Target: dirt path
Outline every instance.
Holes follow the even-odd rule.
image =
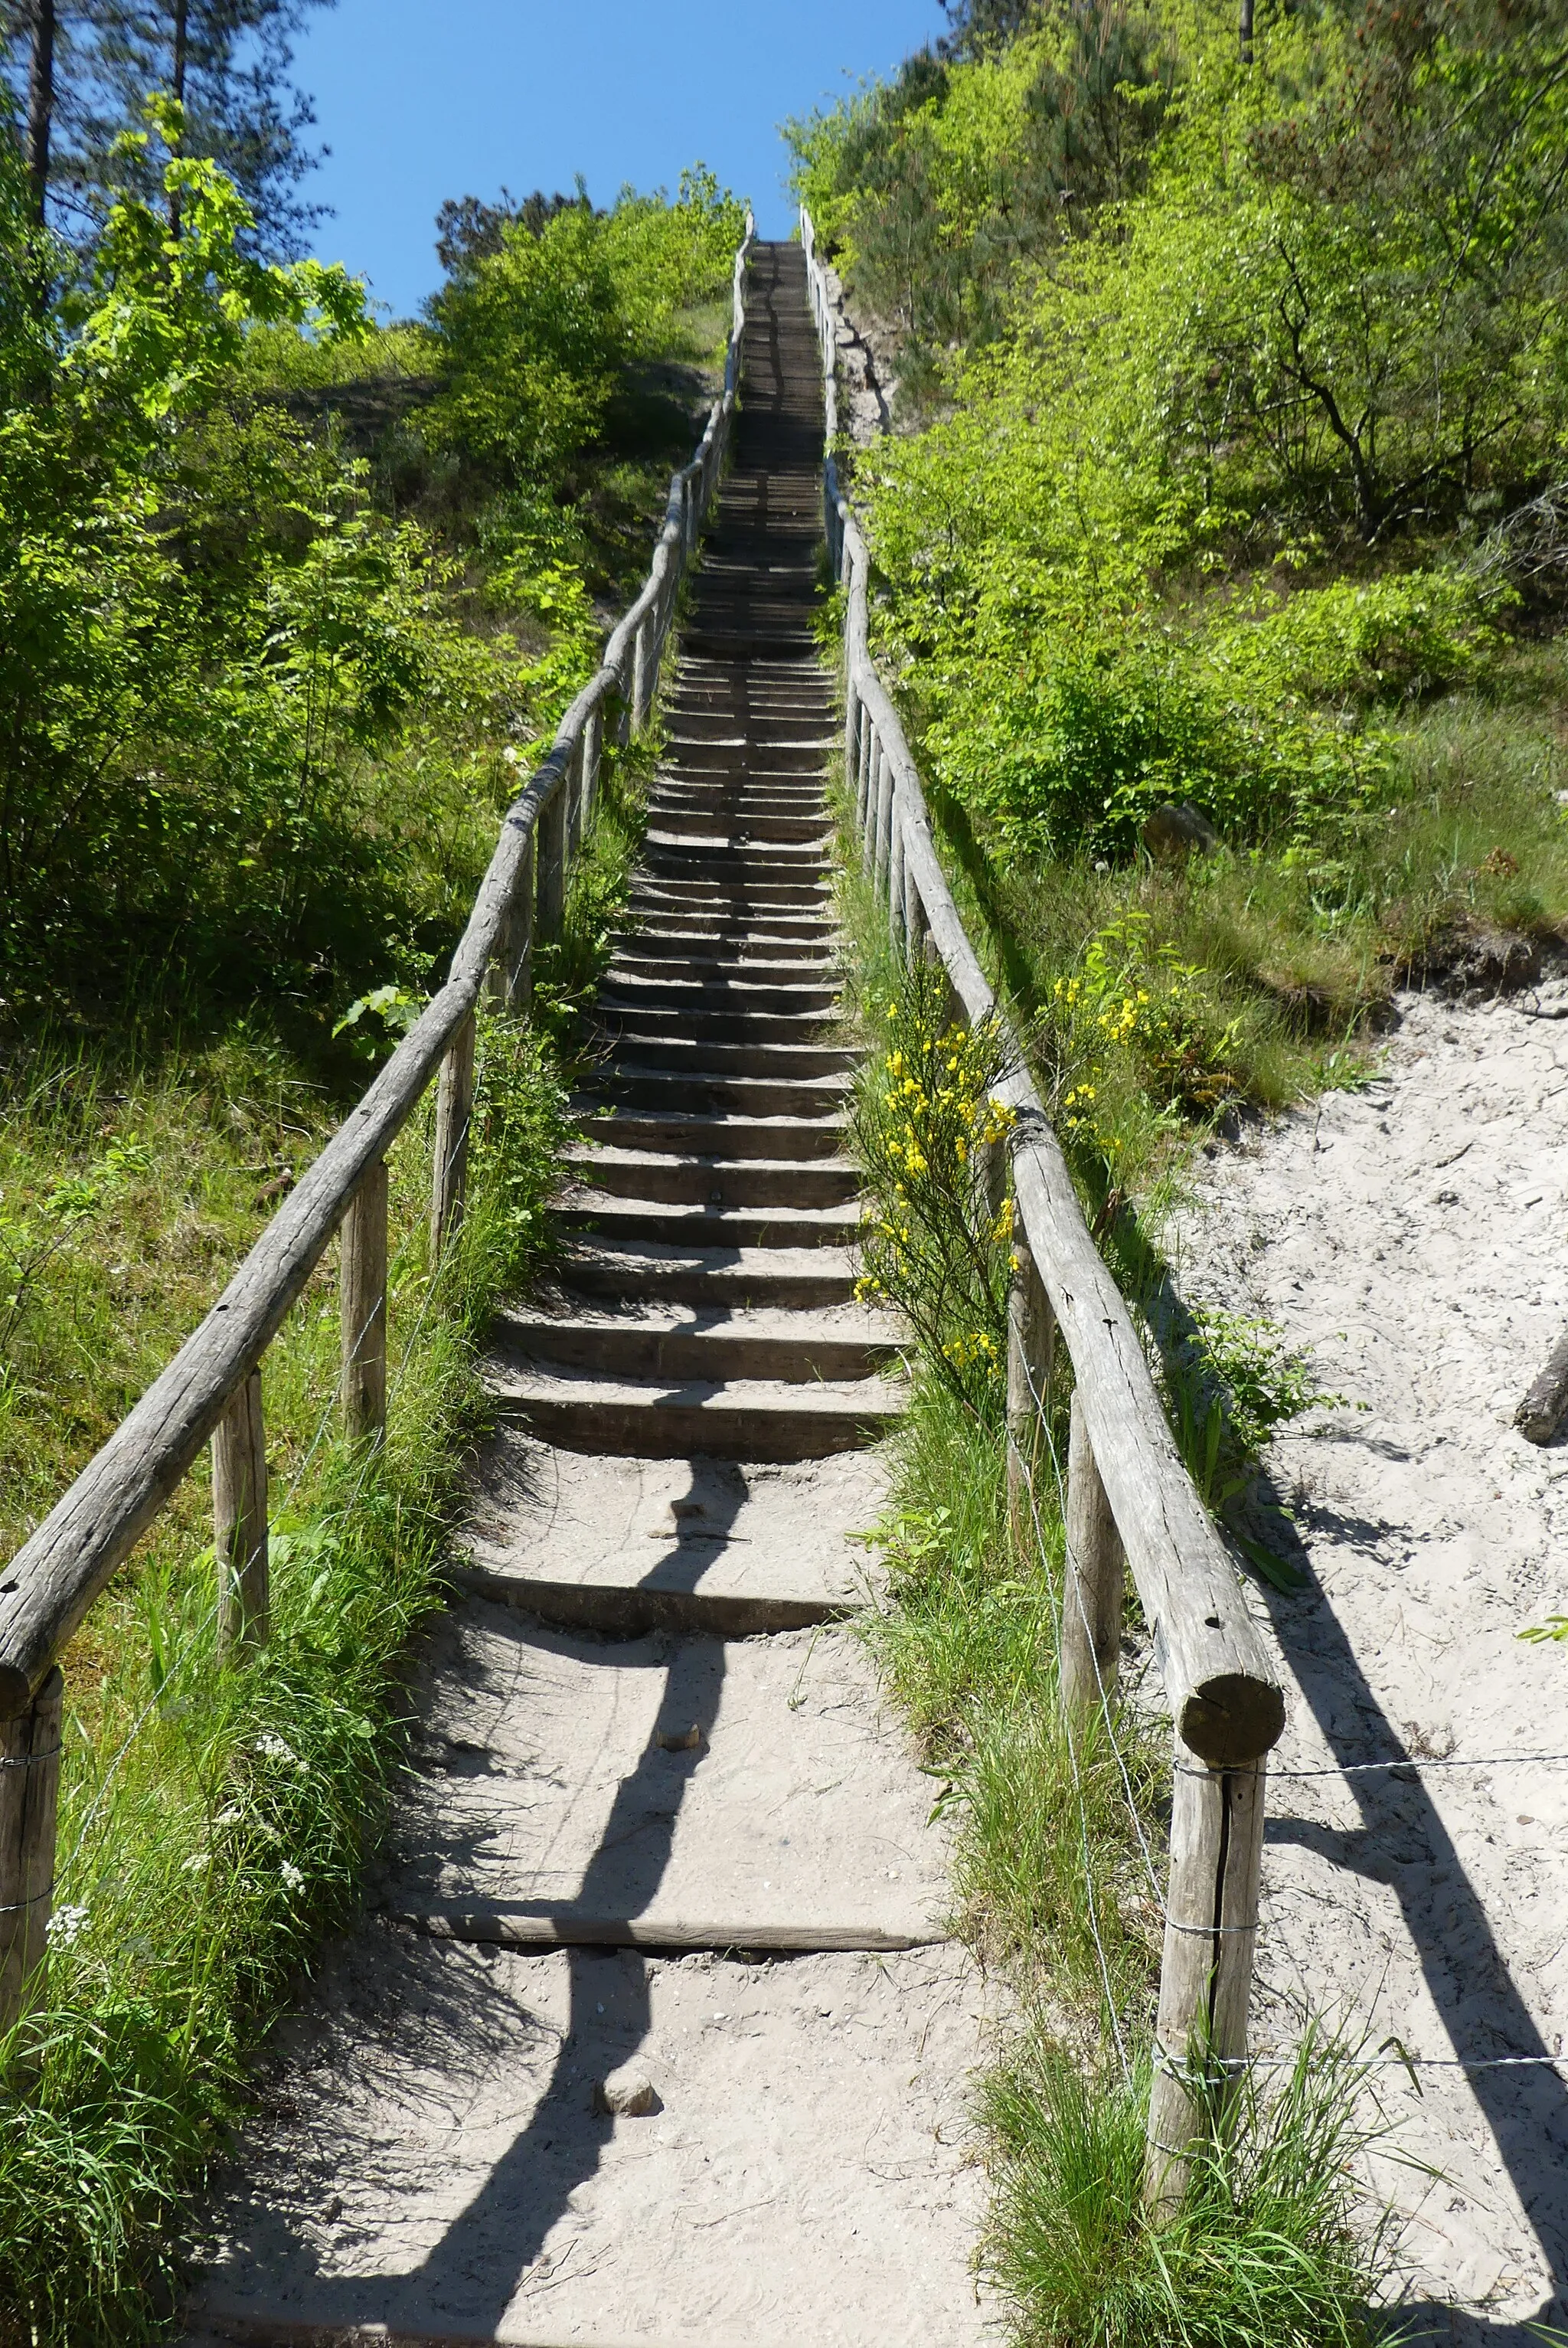
[[[738,439],[664,705],[668,738],[627,923],[598,1004],[605,1050],[560,1201],[571,1244],[559,1294],[498,1315],[487,1372],[498,1430],[477,1472],[459,1600],[427,1643],[417,1692],[418,1750],[372,1918],[331,1956],[315,1996],[276,2045],[260,2085],[264,2106],[215,2209],[197,2334],[261,2344],[681,2342],[684,2348],[968,2347],[986,2333],[969,2264],[983,2214],[965,2108],[986,2035],[979,1980],[945,1930],[947,1857],[924,1778],[847,1620],[857,1600],[853,1534],[876,1512],[880,1475],[867,1447],[898,1409],[890,1330],[853,1301],[857,1174],[843,1143],[853,1056],[839,1036],[824,771],[834,716],[813,633],[822,409],[800,250],[763,245],[753,260]]]
[[[1519,1631],[1568,1607],[1568,1446],[1535,1449],[1511,1427],[1512,1411],[1568,1318],[1568,986],[1470,1008],[1407,996],[1380,1080],[1358,1094],[1334,1094],[1210,1160],[1176,1231],[1181,1289],[1189,1299],[1276,1319],[1353,1407],[1319,1413],[1276,1443],[1270,1467],[1281,1498],[1294,1510],[1309,1586],[1268,1603],[1296,1687],[1269,1800],[1258,2043],[1287,2043],[1303,2003],[1418,2055],[1472,2064],[1563,2054],[1568,2034],[1568,1766],[1438,1768],[1435,1760],[1568,1754],[1568,1652],[1520,1643]],[[1441,2182],[1383,2159],[1378,2178],[1409,2217],[1405,2246],[1411,2287],[1438,2339],[1526,2341],[1528,2319],[1563,2320],[1568,2240],[1568,2062],[1487,2070],[1419,2069],[1419,2094],[1398,2066],[1379,2072],[1394,2152],[1433,2167]],[[1416,1766],[1342,1777],[1337,1767],[1408,1756]]]

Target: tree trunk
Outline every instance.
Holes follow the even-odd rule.
[[[1251,65],[1254,55],[1254,0],[1239,0],[1239,50],[1241,62],[1245,65]]]
[[[27,160],[34,214],[40,227],[46,225],[46,201],[55,88],[56,0],[33,0],[31,14],[31,45],[28,88]]]
[[[173,14],[173,44],[171,93],[177,103],[184,108],[188,73],[189,24],[189,0],[175,0]],[[180,199],[176,190],[170,196],[169,215],[171,236],[178,240],[180,228]],[[183,151],[183,137],[175,153]]]

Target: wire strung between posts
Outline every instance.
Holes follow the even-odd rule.
[[[1568,1754],[1552,1755],[1517,1754],[1487,1757],[1424,1758],[1416,1756],[1385,1761],[1313,1767],[1268,1769],[1269,1778],[1298,1780],[1403,1771],[1417,1772],[1441,1769],[1510,1767],[1568,1764]]]
[[[1475,2059],[1379,2054],[1374,2056],[1352,2059],[1356,2069],[1391,2068],[1403,2070],[1442,2069],[1469,2074],[1506,2068],[1568,2066],[1568,2054],[1544,2054]],[[1250,2070],[1276,2070],[1295,2068],[1296,2057],[1273,2056],[1245,2058],[1244,2068]]]

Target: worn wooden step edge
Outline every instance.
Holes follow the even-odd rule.
[[[447,1571],[452,1583],[466,1593],[498,1602],[553,1626],[631,1639],[663,1631],[735,1640],[817,1627],[851,1619],[860,1611],[855,1604],[816,1597],[773,1597],[641,1585],[579,1584],[493,1571],[466,1563],[454,1563]]]
[[[902,1413],[873,1406],[854,1411],[808,1406],[763,1408],[720,1403],[692,1405],[603,1392],[598,1395],[497,1389],[488,1385],[487,1397],[495,1416],[520,1426],[547,1444],[591,1457],[599,1454],[647,1458],[682,1458],[696,1456],[771,1464],[793,1464],[870,1447],[889,1431]]]
[[[865,1952],[896,1952],[940,1944],[949,1936],[935,1928],[920,1932],[892,1932],[869,1924],[763,1925],[735,1918],[715,1921],[646,1917],[628,1920],[592,1916],[505,1916],[456,1910],[392,1911],[392,1921],[431,1937],[522,1949],[630,1948],[672,1954],[733,1951],[796,1955]]]

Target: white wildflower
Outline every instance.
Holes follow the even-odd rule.
[[[88,1910],[85,1905],[67,1903],[57,1908],[51,1916],[47,1927],[47,1938],[50,1944],[68,1948],[74,1946],[81,1935],[88,1921]]]
[[[189,1858],[182,1863],[181,1871],[187,1874],[192,1874],[205,1870],[210,1865],[210,1854],[205,1850],[199,1850]]]
[[[272,1733],[265,1733],[256,1740],[254,1750],[261,1757],[287,1763],[302,1774],[307,1774],[309,1765],[283,1738]]]
[[[281,1863],[280,1873],[285,1887],[292,1891],[298,1891],[303,1888],[305,1880],[302,1871],[292,1862],[285,1860]]]
[[[241,1824],[246,1815],[244,1810],[240,1805],[231,1805],[216,1817],[215,1825],[220,1828],[228,1828]]]

